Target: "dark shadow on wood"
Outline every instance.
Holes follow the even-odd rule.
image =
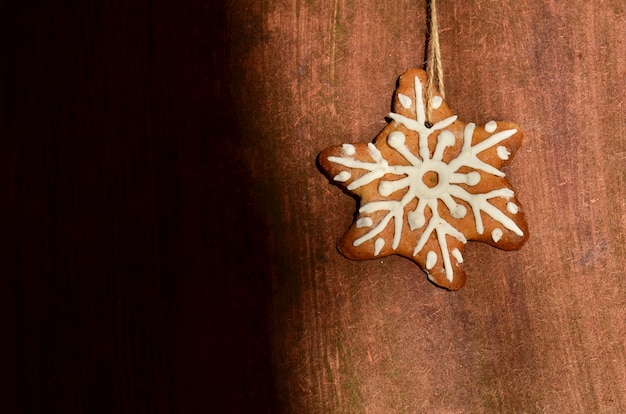
[[[8,140],[10,163],[10,228],[9,270],[2,284],[7,350],[3,353],[11,398],[2,401],[1,412],[150,413],[270,412],[274,403],[269,341],[270,273],[265,263],[268,227],[254,210],[250,175],[238,153],[239,133],[228,95],[229,76],[224,67],[228,49],[225,5],[190,0],[182,2],[124,2],[117,4],[14,2],[0,5],[2,65],[0,131]]]

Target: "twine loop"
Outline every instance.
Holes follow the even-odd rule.
[[[429,29],[427,49],[427,60],[426,65],[428,77],[428,81],[426,90],[427,114],[427,118],[430,123],[432,114],[431,105],[431,100],[436,94],[437,89],[442,99],[445,99],[445,93],[443,81],[443,71],[440,48],[439,37],[439,30],[437,16],[436,0],[429,0],[428,5]]]

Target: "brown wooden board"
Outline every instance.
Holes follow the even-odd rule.
[[[626,53],[625,4],[620,1],[441,1],[438,7],[447,102],[466,122],[484,123],[492,119],[516,121],[525,133],[524,144],[507,171],[527,214],[532,238],[521,251],[506,252],[473,242],[466,250],[467,285],[460,292],[449,292],[431,285],[418,267],[399,256],[361,262],[346,260],[334,246],[351,221],[357,203],[328,182],[315,166],[316,155],[326,147],[344,142],[370,142],[384,126],[397,77],[409,67],[421,67],[424,59],[426,9],[423,1],[234,1],[229,8],[233,99],[243,136],[241,148],[254,181],[254,197],[270,230],[266,238],[272,275],[272,352],[277,394],[287,412],[608,412],[626,412],[626,170]]]
[[[327,146],[350,142],[370,142],[385,125],[398,75],[424,62],[426,11],[424,1],[267,0],[91,1],[0,1],[0,132],[7,169],[8,240],[0,286],[3,342],[2,372],[8,379],[0,403],[1,413],[424,413],[626,413],[626,30],[624,1],[439,0],[439,19],[447,101],[463,121],[481,124],[493,119],[516,122],[525,133],[525,142],[506,171],[525,210],[532,236],[522,250],[507,252],[473,242],[465,250],[466,287],[454,293],[435,287],[415,264],[396,256],[358,263],[340,256],[335,245],[352,220],[357,202],[328,181],[316,166],[316,156]]]

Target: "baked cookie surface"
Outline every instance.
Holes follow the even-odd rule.
[[[332,182],[353,194],[361,201],[354,221],[339,243],[339,249],[346,257],[354,259],[370,259],[395,254],[407,257],[420,265],[433,283],[455,291],[464,285],[466,276],[462,266],[464,245],[470,240],[482,241],[505,250],[519,249],[528,238],[528,229],[521,206],[502,168],[512,157],[521,144],[523,135],[518,126],[510,122],[492,121],[480,126],[458,120],[440,95],[436,94],[426,103],[426,72],[413,68],[401,76],[394,94],[390,121],[371,144],[344,144],[328,148],[319,154],[319,164]],[[427,122],[428,106],[431,114]]]

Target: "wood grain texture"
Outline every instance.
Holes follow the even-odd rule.
[[[318,152],[327,146],[347,142],[370,142],[384,124],[397,76],[410,67],[421,66],[424,52],[426,12],[423,2],[279,1],[237,1],[230,8],[234,100],[243,128],[242,150],[258,180],[255,193],[272,228],[268,242],[274,253],[270,259],[273,277],[273,364],[277,378],[277,391],[286,412],[618,412],[626,411],[626,284],[624,280],[626,225],[625,53],[624,2],[492,1],[440,2],[441,44],[448,101],[463,120],[483,123],[492,119],[512,120],[523,128],[527,140],[507,171],[526,210],[531,230],[531,241],[519,252],[504,252],[476,243],[467,248],[468,285],[456,294],[433,287],[415,265],[396,257],[353,263],[338,254],[334,245],[351,221],[356,202],[328,183],[313,163]]]
[[[433,287],[415,264],[398,257],[362,262],[346,260],[334,248],[351,221],[356,202],[328,183],[314,162],[319,151],[333,144],[371,141],[384,125],[397,77],[409,67],[422,67],[426,37],[425,1],[276,0],[88,1],[0,1],[0,134],[8,161],[8,270],[2,280],[3,373],[9,378],[0,406],[2,413],[204,413],[209,412],[362,413],[626,412],[626,46],[624,1],[438,1],[447,102],[464,121],[511,120],[522,127],[526,140],[507,172],[525,209],[532,236],[522,251],[505,252],[474,242],[466,250],[467,285],[456,293]]]

